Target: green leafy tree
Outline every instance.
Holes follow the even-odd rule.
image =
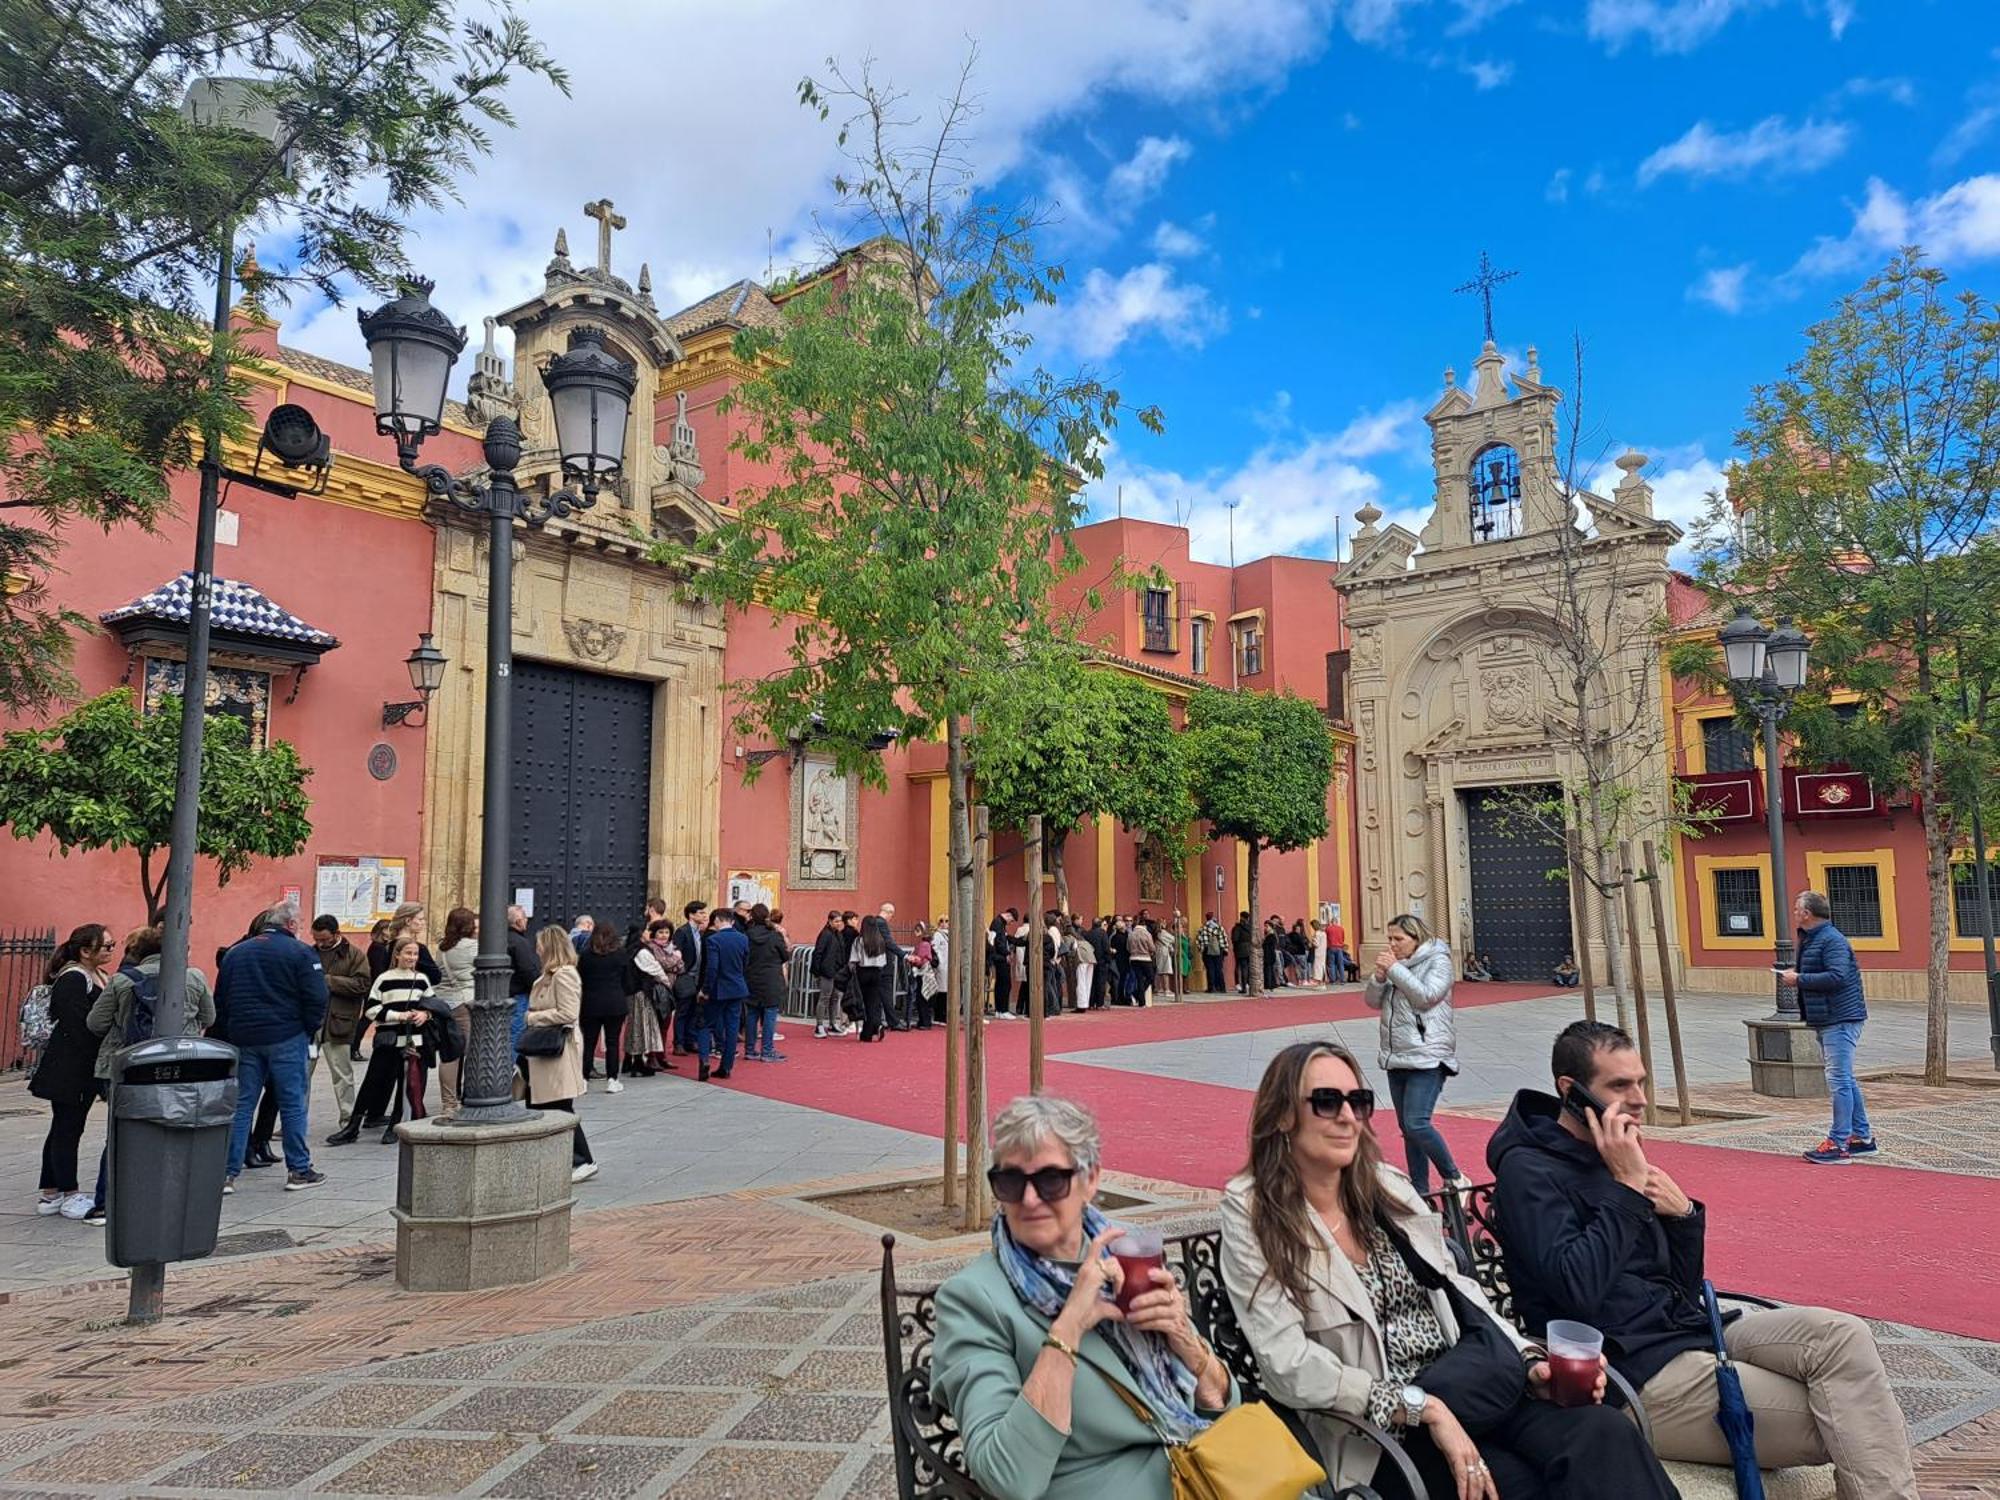
[[[1083,822],[1107,814],[1173,856],[1186,857],[1185,835],[1196,817],[1177,731],[1165,696],[1130,675],[1084,661],[1074,650],[1056,649],[1003,676],[983,704],[969,748],[980,795],[998,826],[1025,830],[1030,816],[1041,815],[1046,856],[1061,911],[1071,911],[1066,859],[1067,838]]]
[[[1941,1085],[1947,1064],[1951,855],[1963,838],[1975,797],[1990,794],[1996,768],[1995,695],[2000,679],[2000,547],[1993,531],[2000,491],[2000,308],[1969,291],[1950,293],[1945,276],[1912,247],[1809,330],[1807,348],[1782,379],[1754,393],[1727,499],[1715,496],[1701,531],[1701,577],[1724,599],[1795,620],[1812,638],[1811,680],[1786,723],[1808,760],[1847,762],[1883,785],[1916,793],[1925,841],[1929,912],[1926,1079]],[[1828,695],[1842,690],[1859,696],[1859,712],[1835,712]]]
[[[350,287],[385,288],[404,270],[403,231],[409,214],[450,200],[453,180],[489,147],[488,127],[510,121],[503,96],[514,76],[536,73],[566,88],[564,76],[506,6],[462,19],[445,0],[0,0],[0,463],[0,663],[0,707],[35,710],[71,695],[70,640],[86,621],[51,604],[44,586],[68,524],[156,526],[167,508],[169,474],[190,465],[200,433],[239,435],[247,424],[239,381],[215,378],[208,326],[220,244],[228,231],[285,230],[296,247],[287,270],[259,276],[256,291],[306,284],[337,300]],[[246,106],[276,111],[278,149],[245,131],[192,123],[181,110],[190,82],[220,72],[258,80]],[[226,343],[220,368],[235,367],[242,351]]]
[[[1036,216],[983,202],[963,166],[969,70],[927,134],[913,139],[904,101],[864,75],[852,82],[832,65],[830,81],[801,83],[801,101],[824,117],[843,112],[839,136],[852,170],[834,181],[842,230],[825,238],[832,272],[787,302],[783,330],[745,330],[734,352],[756,371],[726,402],[740,429],[732,443],[761,477],[731,497],[739,512],[683,555],[669,542],[659,556],[687,562],[694,591],[727,607],[767,606],[789,636],[784,664],[756,681],[733,683],[738,731],[815,741],[847,768],[881,785],[880,736],[892,730],[905,742],[941,735],[947,743],[955,929],[968,933],[973,892],[967,732],[994,682],[1046,636],[1050,589],[1076,565],[1074,484],[1102,472],[1101,448],[1122,409],[1119,394],[1088,374],[1055,375],[1036,365],[1026,314],[1054,305],[1061,272],[1035,258]],[[959,943],[960,983],[970,989],[977,943]]]
[[[1260,855],[1265,848],[1292,852],[1326,835],[1329,826],[1326,803],[1334,768],[1334,740],[1321,710],[1299,696],[1211,690],[1198,691],[1188,705],[1186,749],[1191,789],[1197,809],[1216,837],[1235,837],[1248,848],[1248,905],[1253,936],[1261,932]],[[1251,993],[1261,993],[1261,965],[1250,965]]]
[[[0,737],[0,821],[20,839],[49,835],[65,856],[75,850],[132,850],[136,852],[148,923],[164,918],[165,859],[155,875],[155,859],[167,850],[175,790],[181,705],[177,698],[165,697],[151,714],[137,713],[132,689],[121,687],[80,705],[48,728],[14,730]],[[205,721],[198,852],[215,860],[218,884],[225,884],[259,858],[283,858],[300,853],[312,833],[304,784],[310,774],[289,742],[254,749],[241,719],[211,714]]]

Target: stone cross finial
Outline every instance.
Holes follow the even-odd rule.
[[[484,327],[484,354],[490,357],[496,355],[496,340],[497,318],[489,314],[483,319]]]
[[[613,232],[627,227],[626,217],[614,213],[612,199],[602,198],[584,206],[584,214],[598,221],[598,269],[608,273],[610,269],[611,247]]]

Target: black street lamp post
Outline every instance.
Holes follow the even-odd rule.
[[[602,331],[588,326],[572,331],[567,352],[550,362],[542,377],[551,400],[563,473],[580,485],[538,499],[522,492],[514,476],[524,451],[517,422],[503,415],[489,421],[482,444],[489,475],[483,485],[455,476],[443,466],[417,464],[421,442],[440,428],[449,372],[467,337],[428,301],[432,282],[411,281],[402,296],[359,319],[372,359],[378,431],[396,438],[400,466],[423,480],[429,492],[489,520],[488,654],[484,730],[485,752],[479,939],[470,1028],[462,1074],[462,1104],[454,1125],[499,1124],[523,1118],[527,1111],[513,1096],[511,965],[506,950],[511,801],[512,532],[517,518],[533,528],[594,504],[599,490],[622,470],[627,421],[637,382],[635,369],[605,350]]]
[[[1784,846],[1782,783],[1778,728],[1806,677],[1810,640],[1782,616],[1775,631],[1768,630],[1753,617],[1748,607],[1739,605],[1736,616],[1719,633],[1729,678],[1740,700],[1754,712],[1761,722],[1765,764],[1768,837],[1771,849],[1774,971],[1791,969],[1795,958]],[[1774,978],[1776,1005],[1771,1021],[1801,1023],[1803,1018],[1795,989]]]

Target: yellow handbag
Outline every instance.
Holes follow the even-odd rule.
[[[1174,1500],[1296,1500],[1329,1477],[1271,1407],[1259,1401],[1234,1406],[1186,1444],[1165,1442],[1172,1475]],[[1122,1383],[1104,1377],[1139,1418],[1159,1433],[1159,1426],[1148,1406]]]

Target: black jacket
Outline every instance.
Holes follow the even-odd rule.
[[[49,1013],[54,1028],[29,1084],[31,1094],[54,1103],[83,1104],[97,1097],[95,1066],[100,1039],[87,1028],[86,1019],[101,986],[94,985],[82,969],[73,967],[61,974],[51,983]]]
[[[749,949],[744,968],[752,1006],[783,1006],[787,986],[786,965],[790,955],[788,946],[777,929],[753,922],[746,929]]]
[[[631,991],[627,981],[632,962],[621,949],[607,954],[587,948],[577,961],[582,990],[581,999],[581,1017],[599,1021],[625,1017],[628,1013]]]
[[[815,941],[810,962],[810,973],[817,978],[830,978],[838,981],[844,977],[848,964],[848,954],[851,942],[839,925],[829,924],[822,928]]]
[[[1240,920],[1231,928],[1231,945],[1234,956],[1241,959],[1249,957],[1253,944],[1253,937],[1251,927],[1247,920]]]
[[[1682,1219],[1661,1218],[1645,1196],[1615,1181],[1594,1147],[1568,1134],[1559,1123],[1560,1105],[1554,1095],[1523,1089],[1487,1146],[1487,1161],[1496,1178],[1495,1209],[1508,1280],[1522,1324],[1538,1335],[1551,1317],[1582,1321],[1604,1332],[1607,1355],[1635,1387],[1641,1387],[1677,1354],[1712,1346],[1702,1301],[1705,1211],[1699,1203]]]
[[[510,993],[516,995],[527,994],[540,977],[541,967],[535,946],[535,940],[528,934],[509,927],[506,936],[506,950],[511,966]]]

